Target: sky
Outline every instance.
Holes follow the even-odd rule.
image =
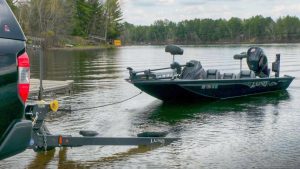
[[[149,25],[153,23],[157,20],[162,20],[167,19],[171,21],[177,22],[188,19],[201,18],[199,19],[208,18],[217,19],[221,18],[226,19],[230,19],[231,17],[248,18],[253,17],[251,16],[261,15],[265,17],[271,17],[275,20],[282,16],[287,16],[287,15],[300,17],[300,0],[120,0],[123,16],[124,21],[137,25]]]

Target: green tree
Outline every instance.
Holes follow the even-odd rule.
[[[82,0],[76,0],[75,2],[76,12],[74,17],[75,25],[73,31],[73,35],[80,36],[88,36],[89,30],[89,26],[92,19],[93,18],[94,8],[92,4],[93,4],[88,1]]]
[[[90,22],[88,28],[89,26],[89,34],[91,35],[95,35],[99,37],[104,37],[105,33],[105,22],[106,18],[104,13],[104,5],[97,0],[94,0],[89,2],[91,6],[92,9],[91,18]]]
[[[16,14],[16,13],[18,9],[18,7],[16,5],[16,1],[12,0],[6,0],[8,4],[14,13]]]
[[[122,24],[120,23],[122,20],[122,12],[120,7],[119,0],[107,0],[104,5],[105,9],[106,23],[106,27],[105,29],[107,30],[106,34],[106,38],[110,40],[117,38],[121,35],[122,28]]]
[[[243,35],[243,24],[241,19],[237,18],[233,18],[235,17],[232,18],[227,22],[228,28],[230,35],[230,39],[239,39],[242,35],[243,37],[242,33]]]
[[[300,23],[299,18],[290,16],[285,16],[287,17],[282,17],[277,20],[275,31],[276,31],[276,35],[279,40],[283,40],[287,41],[290,40],[299,39],[300,37]]]
[[[177,25],[176,29],[175,40],[176,42],[180,42],[187,43],[188,40],[187,35],[186,22],[182,21],[181,23],[180,21]]]
[[[259,15],[258,16],[252,17],[248,19],[244,20],[244,31],[248,36],[249,39],[253,39],[260,40],[268,39],[268,37],[272,36],[273,30],[272,31],[273,27],[272,24],[274,24],[274,22],[270,17],[264,18],[263,16]]]

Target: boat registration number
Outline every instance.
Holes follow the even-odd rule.
[[[202,85],[201,88],[204,89],[218,89],[218,84],[210,84],[206,85]]]

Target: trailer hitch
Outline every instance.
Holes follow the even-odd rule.
[[[124,146],[138,146],[142,145],[149,146],[161,146],[168,145],[175,141],[179,141],[179,138],[170,138],[164,137],[168,134],[164,132],[147,132],[141,133],[136,137],[95,137],[99,134],[94,131],[83,131],[78,132],[83,136],[81,137],[74,137],[70,135],[52,135],[45,124],[45,119],[49,112],[54,112],[58,110],[58,105],[57,101],[53,101],[50,103],[40,101],[35,104],[30,104],[26,106],[25,113],[25,118],[31,120],[33,125],[31,139],[30,144],[28,148],[37,151],[47,151],[53,149],[57,147],[77,147],[91,145],[99,145],[103,146],[107,145]]]

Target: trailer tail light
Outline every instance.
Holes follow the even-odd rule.
[[[17,59],[18,63],[18,78],[19,76],[18,83],[18,89],[19,95],[23,102],[25,103],[27,99],[29,94],[30,82],[30,64],[28,55],[25,51],[24,53],[20,55]]]

